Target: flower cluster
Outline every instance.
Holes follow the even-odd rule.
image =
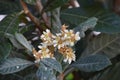
[[[34,50],[33,51],[34,56],[36,59],[36,61],[40,61],[40,59],[45,58],[53,58],[55,59],[54,55],[54,51],[56,50],[64,56],[64,62],[68,62],[69,64],[73,61],[75,61],[75,53],[74,55],[75,51],[70,47],[74,46],[74,43],[79,40],[80,40],[79,32],[74,33],[74,32],[73,30],[69,30],[68,31],[67,26],[63,25],[61,28],[61,32],[60,33],[56,33],[56,35],[54,35],[50,32],[51,31],[47,29],[45,33],[44,31],[40,38],[41,38],[42,42],[43,41],[38,47],[40,50],[38,52]]]

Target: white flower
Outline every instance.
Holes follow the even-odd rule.
[[[77,32],[77,33],[72,35],[71,38],[68,39],[69,44],[70,46],[74,46],[74,43],[79,40],[80,40],[79,32]]]
[[[48,45],[52,45],[53,43],[53,39],[55,36],[51,33],[49,29],[46,29],[46,33],[45,30],[41,36],[42,41],[43,39],[43,43],[47,44]]]
[[[80,40],[80,35],[79,37],[80,32],[76,32],[75,37],[75,38],[76,41]]]
[[[68,26],[63,25],[61,29],[61,33],[56,33],[56,35],[53,35],[50,31],[49,29],[46,29],[41,36],[41,38],[43,42],[38,47],[40,50],[38,52],[35,50],[33,50],[33,54],[36,60],[36,62],[39,62],[41,59],[46,58],[51,58],[55,59],[54,55],[54,51],[56,50],[64,56],[64,62],[68,62],[69,64],[73,61],[75,61],[76,57],[74,53],[75,53],[71,47],[72,46],[74,46],[75,42],[79,40],[80,40],[80,36],[78,35],[81,33],[77,32],[76,33],[72,30],[68,30],[67,28]]]
[[[64,34],[64,37],[66,45],[70,46],[74,46],[74,43],[79,40],[80,40],[79,32],[78,32],[75,34],[73,30],[63,30],[65,31],[61,33]]]
[[[43,44],[38,46],[39,49],[41,49],[37,52],[42,53],[44,52],[47,53],[49,52],[49,48],[48,50],[47,45]]]
[[[41,49],[37,52],[40,54],[41,54],[41,59],[44,58],[49,58],[53,57],[52,54],[48,48],[47,45],[44,44],[40,45],[37,47]]]
[[[39,63],[40,61],[40,59],[38,59],[34,61],[36,62],[34,63]]]
[[[64,62],[68,62],[69,64],[73,61],[75,61],[76,57],[74,53],[73,51],[73,53],[71,52],[68,53],[67,52],[64,60]]]
[[[34,56],[36,60],[35,59],[35,63],[39,62],[41,58],[41,54],[39,54],[33,47],[32,53],[33,51],[33,56]]]
[[[65,46],[65,40],[61,33],[60,33],[56,34],[56,36],[54,38],[53,43],[54,45],[53,46],[58,48],[59,50],[60,48]]]
[[[74,53],[75,53],[72,48],[68,47],[65,46],[65,47],[60,48],[59,51],[64,57],[64,60],[62,61],[67,62],[70,64],[72,61],[75,61],[76,57]]]
[[[62,24],[61,30],[64,32],[68,27],[67,25],[66,27],[65,23],[63,26]]]
[[[50,39],[50,37],[51,33],[49,29],[46,29],[46,33],[44,30],[43,33],[41,36],[41,39],[45,40]]]
[[[51,53],[42,53],[41,58],[41,59],[46,58],[51,58]]]

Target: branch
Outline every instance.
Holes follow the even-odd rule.
[[[36,0],[36,5],[40,14],[42,14],[42,17],[44,21],[47,26],[47,28],[50,28],[50,23],[49,20],[50,22],[49,18],[45,12],[42,13],[43,5],[42,7],[41,0]]]
[[[57,77],[58,80],[64,80],[65,77],[71,72],[75,70],[74,68],[68,68],[68,69],[59,75]]]
[[[57,80],[63,80],[64,78],[64,76],[62,72],[58,77],[57,75]]]
[[[38,19],[34,16],[32,14],[29,10],[26,4],[23,0],[20,0],[20,2],[24,10],[24,12],[31,20],[32,21],[34,22],[36,26],[39,30],[40,31],[42,32],[43,30],[40,26],[40,24],[39,19]]]

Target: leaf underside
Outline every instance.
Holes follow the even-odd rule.
[[[78,60],[70,66],[80,69],[81,71],[90,72],[99,71],[105,68],[110,65],[111,65],[111,63],[109,59],[105,56],[104,55],[100,55],[96,54],[97,55],[92,55],[78,59]]]
[[[41,62],[46,65],[53,69],[54,69],[59,72],[61,73],[62,72],[62,68],[60,63],[56,60],[49,58],[44,58],[46,59],[42,59]]]
[[[0,67],[0,73],[3,74],[7,74],[14,73],[20,71],[29,66],[33,64],[32,62],[22,59],[18,58],[9,58],[11,59],[7,59],[1,62]]]

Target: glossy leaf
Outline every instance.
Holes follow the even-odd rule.
[[[0,14],[8,14],[16,12],[19,12],[21,9],[20,4],[19,4],[16,2],[15,2],[8,0],[9,1],[5,0],[1,0],[0,3]]]
[[[0,65],[0,73],[3,74],[8,74],[17,72],[22,70],[29,66],[31,66],[33,63],[29,61],[23,59],[17,58],[9,58],[11,59],[7,59],[3,61],[2,62]]]
[[[112,58],[118,55],[119,53],[120,55],[120,49],[119,51],[120,45],[120,38],[119,34],[107,35],[109,34],[102,34],[96,37],[92,40],[89,42],[87,47],[82,54],[82,56],[86,56],[92,54],[104,54],[108,56],[110,58]]]
[[[82,22],[88,19],[89,18],[94,16],[94,17],[98,18],[98,22],[97,20],[98,23],[94,29],[96,31],[102,32],[105,33],[120,33],[120,26],[119,28],[120,22],[120,17],[116,14],[112,12],[106,11],[104,9],[97,6],[90,6],[86,8],[80,8],[82,7],[78,8],[75,8],[66,10],[61,13],[61,17],[64,23],[68,24],[72,26],[72,28],[77,26],[78,25]]]
[[[18,29],[19,20],[18,17],[19,15],[15,13],[13,14],[7,15],[0,23],[0,32],[1,32],[5,33],[1,36],[5,36],[6,33],[14,34]]]
[[[18,42],[19,42],[26,48],[30,51],[32,51],[32,45],[30,45],[30,44],[27,40],[22,34],[18,33],[16,33],[15,36]]]
[[[62,71],[62,66],[61,65],[57,60],[49,58],[44,58],[46,59],[42,59],[41,62],[46,65],[53,69],[54,69],[59,72],[61,73]]]
[[[82,71],[89,72],[98,71],[103,69],[110,65],[111,65],[111,63],[109,59],[105,56],[104,55],[100,55],[96,54],[97,55],[92,55],[85,57],[81,58],[74,63],[73,62],[72,67],[74,67],[80,69]]]
[[[8,42],[2,41],[0,43],[0,61],[7,58],[10,53],[12,48],[10,44]]]

